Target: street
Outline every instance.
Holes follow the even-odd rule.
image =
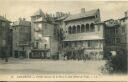
[[[82,61],[66,60],[68,61],[60,60],[49,60],[33,59],[19,59],[11,58],[10,57],[9,62],[2,61],[0,58],[0,74],[52,74],[65,73],[69,74],[70,73],[78,73],[93,74],[101,74],[101,72],[100,67],[104,65],[105,63],[105,61],[101,60],[96,60],[98,61],[94,60]]]

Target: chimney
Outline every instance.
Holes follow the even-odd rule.
[[[27,19],[23,18],[23,22],[24,21]]]
[[[53,16],[52,14],[53,18],[55,17],[54,13]]]
[[[125,12],[125,17],[128,17],[128,11]]]
[[[22,21],[22,18],[19,18],[19,21]]]
[[[59,17],[59,12],[56,12],[56,17]]]
[[[56,17],[61,17],[61,12],[56,12]]]
[[[52,13],[49,14],[51,18],[52,16],[53,18],[53,14]]]
[[[85,13],[85,8],[81,8],[81,13]]]

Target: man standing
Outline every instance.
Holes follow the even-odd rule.
[[[5,60],[5,62],[8,62],[8,54],[6,50],[7,50],[7,47],[5,51],[5,48],[2,48],[2,52],[1,50],[2,54],[1,52],[2,56],[2,60],[6,59]]]

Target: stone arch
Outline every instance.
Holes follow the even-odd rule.
[[[87,22],[86,27],[86,32],[89,32],[89,24]]]
[[[85,32],[85,28],[86,29],[84,24],[82,24],[81,27],[81,31],[82,33]]]
[[[64,31],[62,27],[61,29],[62,33]]]
[[[92,33],[95,29],[94,28],[94,24],[92,22],[90,25],[90,30]]]
[[[80,27],[80,25],[77,25],[77,33],[80,33],[81,32]]]
[[[72,31],[70,30],[72,30],[71,25],[70,27],[69,25],[68,32],[70,35]]]
[[[72,32],[75,33],[77,32],[76,27],[77,26],[73,26],[72,28]]]

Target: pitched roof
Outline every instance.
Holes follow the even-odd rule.
[[[106,22],[114,21],[114,19],[109,19],[107,20],[103,21]]]
[[[92,33],[93,34],[86,34],[81,33],[77,34],[73,34],[67,35],[65,39],[63,40],[66,41],[75,41],[88,40],[100,40],[104,39],[100,36]]]
[[[5,18],[1,16],[0,15],[0,20],[10,22],[10,21]]]
[[[41,9],[37,10],[32,16],[32,17],[35,16],[41,16],[39,15],[44,16],[45,16],[45,15]]]
[[[128,18],[128,17],[123,17],[119,19],[117,20],[123,20]]]
[[[46,14],[40,9],[36,11],[31,17],[39,16],[40,17],[35,19],[37,20],[34,22],[36,22],[45,21],[43,22],[49,21],[49,22],[53,21],[52,15],[51,17],[50,15],[46,13]]]
[[[66,19],[64,20],[67,21],[78,19],[83,18],[94,16],[95,16],[96,12],[100,10],[98,9],[94,9],[96,10],[87,11],[84,13],[82,13],[71,15]]]
[[[57,21],[66,19],[68,16],[62,16],[62,17],[55,19]]]
[[[111,19],[109,19],[105,21],[104,22],[107,27],[111,27],[119,25],[119,22],[117,20]]]
[[[27,21],[17,21],[13,22],[12,26],[31,26],[31,22]]]

